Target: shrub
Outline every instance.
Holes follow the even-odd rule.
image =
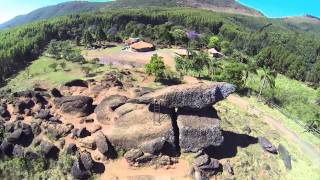
[[[146,73],[149,75],[154,75],[156,79],[154,80],[156,81],[160,81],[160,80],[165,78],[165,69],[166,69],[165,65],[163,61],[163,57],[159,56],[157,55],[159,54],[154,54],[151,58],[151,59],[150,63],[145,66]]]

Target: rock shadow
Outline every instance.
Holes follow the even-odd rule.
[[[179,108],[177,112],[178,116],[180,115],[193,116],[203,117],[210,118],[220,119],[216,110],[212,107],[205,107],[205,108],[198,110],[199,109],[183,108]]]
[[[235,157],[237,153],[237,147],[245,148],[251,145],[251,144],[255,144],[258,143],[258,138],[254,137],[244,134],[240,134],[228,131],[222,131],[223,137],[224,135],[224,140],[221,146],[216,147],[210,146],[203,151],[211,157],[220,160],[220,159],[229,158]]]

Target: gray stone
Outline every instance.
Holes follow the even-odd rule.
[[[155,154],[153,155],[158,154],[162,151],[162,150],[164,147],[166,141],[164,140],[166,139],[160,138],[156,138],[158,139],[154,139],[150,141],[142,143],[140,149],[141,147],[141,149],[144,153]]]
[[[195,111],[196,110],[184,109],[179,109],[177,113],[177,122],[179,130],[179,139],[181,150],[184,152],[197,152],[211,146],[217,146],[221,145],[223,141],[223,137],[220,128],[220,120],[216,116],[215,111],[211,108],[207,108]]]
[[[50,116],[50,111],[49,110],[41,109],[40,110],[37,115],[37,119],[38,118],[46,120],[49,119],[51,115]]]
[[[161,100],[161,105],[165,107],[172,108],[185,108],[187,107],[195,109],[200,109],[211,106],[216,103],[224,99],[236,90],[236,88],[234,85],[226,83],[196,83],[198,84],[187,85],[187,84],[172,86],[167,87],[134,99],[129,100],[128,102],[133,103],[150,104],[154,103],[154,100]]]
[[[81,161],[84,166],[84,167],[86,170],[91,171],[93,167],[94,163],[90,153],[86,151],[82,153],[81,152],[80,157]]]
[[[78,149],[76,145],[77,144],[72,143],[68,145],[66,151],[66,153],[71,155],[75,155]]]
[[[267,138],[263,137],[258,137],[258,141],[260,145],[265,151],[275,154],[277,154],[277,149]]]
[[[291,157],[287,149],[281,144],[279,144],[278,149],[278,151],[282,160],[283,160],[285,166],[287,170],[291,170],[292,169],[291,158]]]
[[[111,110],[113,110],[112,111],[116,109],[122,105],[125,104],[128,98],[124,96],[118,95],[114,95],[107,97],[101,101],[101,102],[95,109],[95,113],[98,121],[101,122],[105,122],[109,120],[108,115]]]
[[[5,140],[1,143],[0,148],[0,149],[5,155],[10,156],[12,155],[12,150],[13,152],[14,145],[10,143],[6,140]]]
[[[140,148],[143,144],[151,142],[157,139],[163,139],[166,143],[166,151],[170,151],[172,153],[176,152],[177,148],[175,142],[175,133],[172,124],[171,114],[175,113],[173,109],[167,109],[163,108],[160,114],[161,119],[159,124],[159,119],[154,119],[154,113],[149,111],[149,106],[140,104],[136,109],[130,112],[125,114],[115,121],[114,126],[108,134],[108,138],[111,143],[114,147],[121,148],[127,150]],[[155,117],[159,117],[158,115]]]
[[[51,158],[56,159],[58,155],[59,150],[53,143],[45,141],[42,141],[40,145],[40,150],[42,154],[45,158]]]
[[[145,154],[139,149],[133,149],[129,150],[128,152],[126,152],[124,156],[127,161],[129,162],[133,162],[137,159],[143,156]]]
[[[12,153],[14,157],[24,157],[24,148],[23,147],[19,145],[15,145],[13,149],[13,152]]]
[[[83,96],[66,96],[59,98],[55,98],[54,101],[55,106],[63,112],[66,113],[78,116],[79,117],[83,117],[88,115],[92,113],[93,111],[93,107],[92,102],[93,104],[93,100],[91,97]]]
[[[85,81],[80,79],[75,79],[77,80],[73,80],[68,82],[64,84],[64,86],[71,87],[84,87],[88,88],[88,82]]]
[[[109,144],[107,139],[105,135],[100,131],[96,133],[95,138],[96,145],[99,152],[105,155],[107,155],[109,150]]]
[[[73,162],[73,164],[71,169],[71,173],[74,178],[77,179],[83,180],[88,179],[88,178],[91,174],[90,172],[85,169],[83,164],[82,164],[81,160],[77,159]]]

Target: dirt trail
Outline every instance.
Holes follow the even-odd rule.
[[[259,109],[256,108],[258,107],[252,107],[249,102],[236,95],[231,95],[226,99],[230,102],[242,109],[247,110],[251,110],[253,113],[258,115],[267,123],[273,128],[280,132],[283,135],[289,140],[292,142],[297,144],[302,152],[316,165],[320,168],[320,154],[319,150],[311,144],[307,142],[302,139],[293,131],[289,129],[280,123],[280,121],[273,117],[269,115],[266,115],[263,110]]]

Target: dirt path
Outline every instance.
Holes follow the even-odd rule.
[[[283,135],[289,140],[294,143],[296,143],[304,154],[316,165],[320,167],[320,152],[311,144],[307,142],[300,138],[297,134],[280,123],[280,121],[273,117],[269,115],[266,115],[263,110],[251,106],[249,102],[236,95],[231,95],[227,98],[229,102],[230,102],[242,109],[248,111],[248,110],[257,115],[261,117],[267,123],[273,128],[278,131]]]

